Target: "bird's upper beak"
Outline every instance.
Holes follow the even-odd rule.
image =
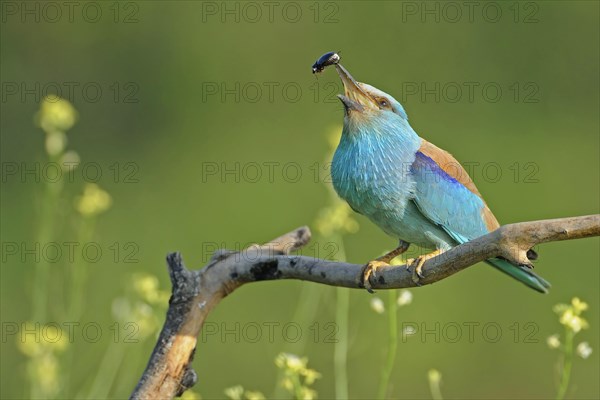
[[[342,101],[347,111],[357,111],[362,112],[369,108],[376,108],[376,104],[373,98],[361,88],[361,86],[340,63],[335,65],[335,66],[344,86],[344,95],[339,94],[337,97]]]

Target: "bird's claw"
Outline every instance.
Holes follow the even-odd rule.
[[[439,255],[445,251],[443,249],[439,249],[429,254],[422,255],[416,258],[412,259],[408,259],[406,262],[406,266],[409,271],[411,266],[413,267],[412,280],[417,286],[422,286],[420,283],[420,279],[424,278],[423,272],[423,266],[426,261]]]
[[[428,259],[424,256],[419,256],[419,257],[408,259],[406,262],[406,267],[409,271],[413,266],[412,273],[412,280],[417,286],[421,286],[419,280],[425,277],[422,272],[423,264]]]
[[[374,293],[374,292],[370,283],[370,277],[376,278],[376,272],[377,268],[390,266],[388,263],[380,260],[373,260],[366,264],[363,274],[362,281],[363,287],[370,293]]]

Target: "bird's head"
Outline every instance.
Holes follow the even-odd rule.
[[[383,123],[392,123],[398,119],[407,120],[406,114],[401,104],[390,95],[368,84],[357,82],[341,64],[337,64],[336,69],[341,79],[344,86],[344,94],[338,96],[344,106],[345,112],[345,124],[353,126],[360,129],[380,125]]]

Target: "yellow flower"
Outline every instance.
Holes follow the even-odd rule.
[[[317,379],[321,378],[321,374],[315,370],[306,368],[308,369],[304,369],[303,374],[305,378],[305,384],[310,385],[312,385],[316,380]]]
[[[378,314],[383,314],[385,311],[385,307],[384,303],[381,299],[377,297],[373,297],[370,301],[370,305],[372,310],[376,312]]]
[[[21,330],[28,333],[21,334],[18,338],[17,346],[22,353],[30,357],[37,357],[44,354],[59,353],[64,351],[68,345],[68,335],[58,325],[54,324],[41,325],[30,322],[26,322]]]
[[[54,324],[47,324],[42,329],[42,339],[46,347],[52,351],[58,353],[63,352],[67,348],[68,344],[68,334],[63,331],[58,325]]]
[[[46,137],[45,144],[46,152],[52,157],[56,157],[62,154],[66,148],[67,142],[67,137],[65,133],[61,131],[53,131],[48,133]]]
[[[407,325],[403,327],[402,334],[405,338],[409,336],[415,335],[417,332],[417,328],[413,325]]]
[[[408,290],[404,289],[400,291],[400,294],[397,300],[397,304],[398,306],[402,306],[410,304],[412,301],[413,297],[412,293]]]
[[[157,277],[153,275],[144,273],[134,274],[132,278],[133,282],[134,289],[138,295],[139,295],[144,299],[150,302],[156,298],[159,287],[159,282]]]
[[[547,345],[552,349],[556,349],[560,347],[561,344],[560,341],[558,333],[553,335],[549,336],[546,340]]]
[[[292,372],[298,372],[302,370],[306,366],[307,362],[307,358],[301,358],[296,355],[288,353],[280,353],[277,357],[275,361],[276,365],[280,368],[288,370]]]
[[[38,125],[47,133],[51,133],[57,131],[63,132],[71,128],[75,123],[77,119],[77,113],[76,111],[70,102],[57,96],[46,96],[41,103],[40,109],[36,116]]]
[[[265,400],[265,396],[261,392],[255,391],[246,391],[244,395],[247,400]]]
[[[576,297],[572,299],[571,303],[575,312],[578,316],[581,312],[587,310],[588,308],[588,304],[584,302],[583,302],[578,298]]]
[[[224,390],[224,394],[232,400],[242,400],[242,396],[244,392],[244,388],[240,385],[236,385],[238,386],[231,387]]]
[[[300,390],[300,400],[313,400],[317,398],[317,392],[312,389],[306,387],[302,387]]]
[[[28,363],[28,371],[32,379],[36,381],[44,393],[50,397],[54,397],[59,389],[59,367],[58,359],[52,354],[45,354],[45,355],[35,360]]]
[[[576,315],[570,310],[569,310],[562,314],[560,319],[560,323],[566,326],[576,333],[580,332],[583,329],[588,329],[588,324],[586,320]]]
[[[572,306],[562,303],[558,303],[560,304],[556,304],[553,308],[553,311],[558,314],[560,314],[564,312]]]
[[[170,296],[168,292],[159,289],[159,281],[157,277],[153,275],[145,273],[133,274],[133,284],[135,292],[144,300],[151,304],[166,305]]]
[[[581,358],[586,359],[591,355],[593,351],[591,347],[588,342],[582,342],[577,346],[576,351],[577,353]]]
[[[314,383],[315,380],[320,378],[321,374],[314,370],[307,367],[308,361],[307,357],[300,357],[296,355],[288,353],[280,353],[275,360],[276,365],[284,371],[285,375],[282,381],[282,386],[287,390],[293,393],[302,393],[301,398],[308,399],[316,398],[316,392],[309,388],[308,386]],[[299,379],[303,377],[303,382]]]
[[[439,384],[441,380],[441,374],[438,370],[434,369],[430,369],[428,372],[428,381],[432,384]]]
[[[83,195],[76,199],[75,206],[78,212],[85,217],[91,217],[99,214],[109,209],[112,204],[112,199],[110,195],[96,184],[89,183],[85,186]]]
[[[77,152],[71,150],[66,152],[65,152],[60,159],[60,164],[63,169],[67,172],[69,172],[76,168],[80,163],[80,158]]]
[[[290,378],[284,378],[282,381],[282,386],[287,390],[291,392],[292,390],[293,392],[294,384]]]
[[[579,315],[589,307],[585,302],[583,302],[578,298],[573,298],[570,305],[568,304],[558,304],[553,308],[556,313],[559,314],[559,322],[575,333],[579,332],[583,329],[587,329],[589,325],[587,321]]]

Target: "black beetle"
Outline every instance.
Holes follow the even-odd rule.
[[[335,52],[328,52],[320,57],[312,66],[312,72],[313,74],[322,72],[326,67],[331,65],[338,64],[341,58],[339,54]]]

